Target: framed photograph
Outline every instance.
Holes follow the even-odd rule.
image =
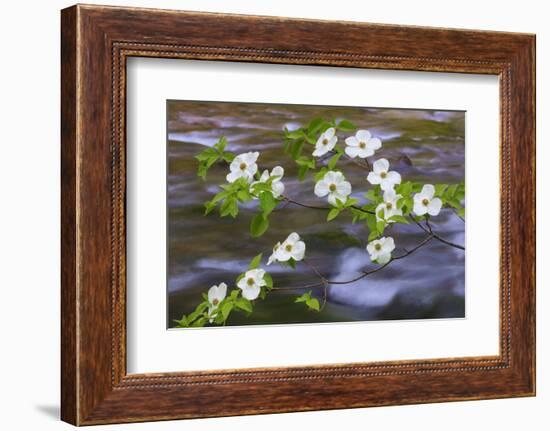
[[[535,395],[535,36],[522,34],[80,5],[62,10],[62,420],[82,425],[528,396]]]

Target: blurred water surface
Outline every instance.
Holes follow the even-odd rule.
[[[249,226],[254,204],[243,207],[237,219],[219,217],[217,211],[205,217],[203,203],[214,195],[225,179],[228,168],[220,165],[210,169],[206,182],[197,177],[195,155],[207,146],[212,146],[223,134],[228,140],[228,150],[235,152],[257,151],[261,153],[258,163],[261,170],[279,165],[285,168],[285,194],[301,202],[317,205],[322,203],[313,193],[313,180],[297,181],[295,164],[283,151],[283,130],[301,127],[314,118],[347,119],[381,139],[384,145],[374,158],[386,157],[404,179],[429,183],[455,183],[464,180],[464,112],[447,111],[187,101],[169,101],[167,110],[168,180],[168,327],[174,326],[173,320],[192,311],[201,300],[201,294],[212,285],[223,281],[231,286],[237,275],[246,270],[249,260],[261,251],[268,255],[274,244],[285,239],[290,232],[297,231],[307,244],[306,258],[329,279],[338,280],[350,279],[364,269],[373,267],[365,250],[369,230],[361,224],[352,225],[350,217],[342,216],[326,224],[326,212],[288,206],[271,217],[269,231],[260,238],[250,238]],[[465,317],[464,252],[433,241],[413,255],[393,263],[383,270],[353,284],[329,287],[327,306],[321,314],[306,310],[303,304],[293,304],[294,297],[304,291],[272,292],[265,301],[258,301],[251,316],[233,312],[227,325],[268,324]],[[295,286],[317,281],[306,265],[298,265],[295,271],[272,264],[269,268],[276,285]],[[448,210],[443,210],[433,221],[434,228],[445,238],[464,245],[464,223]],[[353,188],[353,196],[365,200],[363,195],[368,189],[365,170],[343,159],[340,164]],[[415,225],[400,225],[392,228],[391,234],[396,240],[396,253],[402,248],[411,248],[424,237]],[[341,143],[347,135],[339,134]]]

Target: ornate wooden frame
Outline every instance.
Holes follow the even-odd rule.
[[[78,425],[373,406],[535,395],[535,35],[263,17],[78,5],[62,11],[62,154],[62,420]],[[492,74],[500,76],[501,136],[501,308],[500,352],[499,356],[282,368],[127,375],[125,363],[125,150],[126,58],[135,56],[413,70]]]

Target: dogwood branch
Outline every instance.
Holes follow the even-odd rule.
[[[465,250],[464,246],[454,243],[442,237],[438,234],[434,232],[429,224],[428,220],[425,221],[427,227],[425,227],[412,216],[409,218],[421,229],[426,233],[431,234],[433,238],[445,244],[458,249]],[[286,196],[281,196],[283,201],[289,204],[293,204],[301,207],[318,210],[323,210],[328,211],[332,209],[331,207],[323,206],[318,206],[307,204],[302,203],[290,198]],[[373,211],[367,210],[355,205],[349,207],[363,212],[371,214],[376,214]]]
[[[438,234],[434,232],[428,220],[425,220],[426,227],[425,227],[418,221],[412,216],[408,217],[418,226],[425,232],[433,236],[433,238],[445,244],[458,249],[465,250],[465,247],[461,245],[452,242],[442,237]]]
[[[370,270],[362,271],[361,275],[349,280],[330,280],[323,276],[317,269],[313,269],[320,280],[319,282],[309,284],[300,286],[296,286],[272,287],[273,291],[314,289],[325,288],[331,285],[344,285],[356,282],[370,275],[380,271],[388,266],[393,262],[404,258],[411,255],[419,249],[423,247],[435,238],[433,234],[430,234],[413,248],[405,251],[405,253],[399,256],[394,257],[386,263],[380,266]],[[307,263],[310,268],[314,268],[311,264]]]

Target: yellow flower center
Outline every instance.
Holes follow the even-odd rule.
[[[241,163],[239,167],[241,170],[245,170],[247,166],[246,163],[242,162],[244,163]]]
[[[429,204],[429,200],[426,198],[425,197],[422,201],[422,203],[424,206],[428,206]]]
[[[328,145],[329,141],[327,138],[324,138],[322,142],[323,145]]]
[[[386,207],[389,211],[389,209],[392,209],[392,204],[389,202],[386,203]]]
[[[287,252],[288,252],[292,251],[292,247],[293,248],[291,244],[287,244],[285,248]]]
[[[336,191],[336,185],[333,183],[329,185],[329,190],[332,192]]]
[[[360,142],[359,145],[360,148],[363,149],[366,147],[366,143],[364,142]]]
[[[377,243],[376,245],[375,243],[375,249],[376,251],[380,251],[382,247],[381,244]]]
[[[214,300],[213,298],[212,304],[214,305],[218,305],[219,301],[216,297]]]
[[[252,278],[248,278],[247,280],[247,284],[250,286],[254,285],[254,279]]]
[[[380,173],[380,177],[383,179],[385,179],[387,176],[387,172],[383,171]]]

